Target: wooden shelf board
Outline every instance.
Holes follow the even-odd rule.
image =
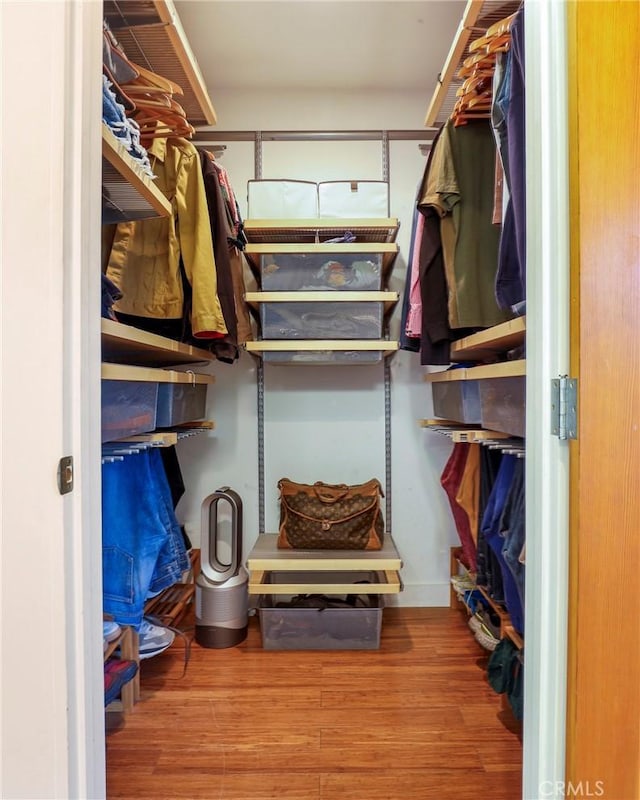
[[[185,94],[175,96],[185,111],[188,119],[194,125],[215,125],[216,114],[202,75],[172,0],[104,0],[104,14],[115,36],[129,59],[178,84]]]
[[[399,225],[397,218],[308,218],[306,219],[250,219],[244,221],[244,228],[248,241],[253,244],[280,243],[319,243],[320,239],[336,238],[348,231],[352,232],[360,243],[382,243],[395,241]]]
[[[451,360],[480,359],[505,351],[523,344],[525,340],[526,330],[526,317],[519,317],[502,324],[485,330],[454,342],[451,347]]]
[[[257,540],[247,558],[248,570],[287,571],[362,571],[399,570],[402,566],[402,562],[391,536],[385,535],[382,549],[378,551],[313,550],[286,550],[277,548],[278,534],[265,533],[258,536]]]
[[[399,296],[398,292],[387,291],[276,291],[258,292],[246,292],[245,301],[252,306],[256,306],[262,303],[293,302],[311,303],[324,302],[384,302],[386,312],[397,303]]]
[[[473,425],[464,423],[454,420],[434,418],[430,418],[428,419],[423,419],[418,421],[420,426],[424,428],[443,428],[455,430],[469,430],[473,428]]]
[[[249,594],[273,595],[304,594],[312,592],[330,595],[343,594],[366,594],[379,595],[400,593],[402,586],[398,573],[391,571],[378,572],[378,575],[385,580],[378,583],[370,583],[364,584],[352,581],[324,583],[320,580],[314,583],[293,581],[287,582],[280,581],[276,583],[267,582],[268,576],[266,572],[259,572],[249,583]]]
[[[425,375],[425,381],[432,383],[435,382],[468,380],[476,380],[486,378],[496,378],[526,376],[526,359],[508,361],[468,368],[462,368],[432,373]]]
[[[273,340],[251,341],[246,342],[245,346],[248,352],[283,351],[289,352],[308,351],[382,351],[389,353],[397,351],[399,346],[398,342],[386,340]]]
[[[101,323],[103,360],[111,362],[136,363],[141,366],[165,366],[181,364],[210,362],[215,359],[211,352],[108,319],[102,317]]]
[[[101,376],[103,380],[121,380],[147,382],[172,383],[215,383],[215,377],[211,375],[145,367],[120,364],[102,363]]]
[[[144,174],[133,159],[104,122],[102,128],[102,142],[103,172],[102,176],[103,192],[113,208],[113,216],[121,215],[121,221],[142,219],[150,217],[171,215],[172,211],[171,204],[148,176]]]

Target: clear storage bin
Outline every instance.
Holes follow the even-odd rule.
[[[344,303],[332,303],[286,302],[284,303],[263,303],[260,308],[262,336],[266,339],[381,339],[382,331],[383,304],[379,302]]]
[[[260,257],[261,286],[264,291],[324,291],[331,290],[354,291],[381,290],[382,281],[382,254],[359,254],[340,252],[338,245],[335,252],[330,253],[270,254]]]
[[[303,364],[332,366],[353,364],[362,365],[379,363],[382,359],[382,351],[337,351],[323,350],[321,351],[264,351],[262,355],[264,363],[281,364]]]
[[[263,595],[259,597],[258,610],[263,647],[269,650],[370,650],[379,648],[384,604],[383,595],[366,595],[366,583],[353,594],[361,600],[352,607],[328,608],[321,609],[309,608],[276,607],[278,602],[291,600],[290,596],[280,595]],[[287,582],[300,583],[309,582],[309,594],[313,593],[313,583],[347,582],[354,580],[367,580],[371,583],[378,583],[376,573],[308,573],[272,572],[270,576],[270,583]],[[336,595],[342,599],[346,599],[346,595]]]

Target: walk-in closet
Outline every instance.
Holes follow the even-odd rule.
[[[2,47],[2,417],[3,489],[0,797],[14,800],[120,798],[255,800],[501,800],[593,797],[639,800],[640,637],[630,592],[640,565],[639,445],[640,195],[638,180],[640,3],[615,0],[582,3],[569,0],[71,0],[50,3],[10,0],[0,4]]]

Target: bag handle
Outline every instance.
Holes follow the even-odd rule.
[[[313,486],[315,492],[319,500],[326,504],[332,504],[342,499],[348,494],[350,488],[347,484],[334,485],[330,485],[320,482],[316,482]]]

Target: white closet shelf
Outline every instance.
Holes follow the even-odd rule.
[[[246,292],[245,301],[250,305],[255,306],[264,303],[293,302],[306,302],[310,303],[325,302],[384,302],[386,311],[392,308],[399,299],[399,293],[392,291],[269,291],[265,292]]]
[[[102,380],[116,380],[142,382],[201,384],[210,384],[215,382],[215,377],[211,375],[196,373],[146,367],[107,363],[102,362],[101,376]]]
[[[185,111],[189,122],[195,125],[215,125],[216,114],[202,75],[172,0],[104,0],[104,15],[114,35],[131,61],[147,68],[179,85],[184,94],[177,99]]]
[[[425,375],[425,381],[432,383],[439,382],[460,381],[490,378],[517,377],[526,375],[526,359],[508,361],[468,368],[453,369]]]
[[[305,243],[274,243],[261,244],[248,244],[245,249],[245,255],[255,270],[260,271],[260,257],[264,255],[278,255],[323,254],[329,256],[348,254],[353,256],[362,255],[382,255],[384,273],[388,272],[395,259],[399,249],[397,244],[388,242],[376,243],[315,244]]]
[[[386,340],[346,340],[273,340],[251,341],[246,342],[245,347],[248,352],[258,353],[268,351],[294,352],[299,351],[384,351],[386,355],[396,352],[399,346],[398,342]]]
[[[391,243],[395,241],[399,225],[398,218],[310,218],[306,219],[250,219],[244,221],[244,228],[248,241],[252,244],[283,243],[320,243],[320,239],[332,239],[343,235],[348,231],[352,232],[359,243]]]
[[[121,221],[142,219],[157,216],[169,216],[172,212],[171,204],[148,176],[144,173],[104,122],[102,128],[102,147],[103,165],[102,176],[103,192],[113,209],[121,213],[122,217]]]
[[[522,345],[525,341],[526,331],[526,317],[519,317],[456,341],[451,346],[451,360],[480,360]]]
[[[425,120],[425,127],[440,127],[451,115],[457,99],[456,92],[465,79],[457,77],[458,70],[469,54],[469,44],[495,23],[516,12],[522,0],[468,0],[460,23],[444,65],[438,76],[438,82],[428,108]]]
[[[103,360],[111,362],[137,363],[141,365],[156,367],[192,363],[211,362],[215,357],[211,352],[108,319],[102,318],[101,323]]]

